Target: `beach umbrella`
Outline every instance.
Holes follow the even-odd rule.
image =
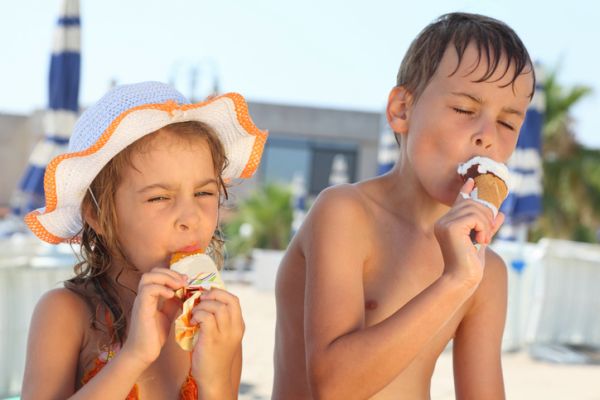
[[[542,181],[542,162],[541,149],[545,107],[544,78],[542,68],[536,65],[536,75],[537,79],[535,91],[531,104],[526,113],[525,120],[521,129],[515,152],[508,161],[508,165],[511,175],[511,191],[500,209],[506,216],[505,225],[500,233],[500,238],[512,240],[519,239],[523,240],[528,226],[536,220],[542,211],[542,196],[543,192]]]
[[[399,147],[396,141],[395,135],[388,123],[385,112],[382,115],[380,122],[380,129],[378,151],[378,162],[377,175],[381,175],[392,169],[399,156]]]
[[[332,165],[329,177],[329,184],[330,186],[348,183],[350,179],[348,172],[348,163],[346,157],[342,154],[336,154],[333,158]]]
[[[509,274],[509,295],[510,299],[507,318],[508,323],[506,332],[514,344],[513,350],[517,350],[522,345],[524,337],[521,300],[524,294],[523,272],[527,267],[526,241],[528,228],[537,218],[541,214],[543,189],[542,184],[542,164],[541,147],[545,108],[544,78],[542,69],[536,65],[536,86],[533,99],[527,111],[515,150],[508,162],[510,172],[511,188],[509,195],[502,205],[500,210],[505,214],[506,220],[497,235],[498,239],[516,242],[509,264],[514,274]]]
[[[303,175],[300,173],[295,173],[292,182],[292,193],[293,217],[292,221],[291,232],[292,236],[296,234],[300,228],[305,218],[306,214],[306,200],[307,192]]]
[[[12,199],[12,213],[21,216],[32,210],[44,206],[44,191],[43,186],[45,169],[48,162],[58,155],[67,151],[68,140],[77,118],[80,75],[80,31],[79,0],[63,0],[61,6],[53,37],[48,86],[48,108],[44,117],[44,137],[35,147],[30,156],[27,168]]]

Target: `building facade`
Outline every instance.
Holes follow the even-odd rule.
[[[375,176],[377,169],[377,152],[382,120],[380,113],[253,102],[249,102],[250,113],[256,125],[270,131],[260,168],[248,184],[232,188],[233,197],[243,197],[244,193],[265,183],[274,182],[288,184],[300,177],[305,184],[308,196],[315,196],[324,188],[334,183],[354,182]],[[25,170],[31,150],[43,135],[43,111],[38,111],[28,116],[20,115],[0,114],[0,171],[0,206],[8,206],[12,194]]]

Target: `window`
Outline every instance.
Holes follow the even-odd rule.
[[[306,183],[308,194],[317,195],[320,191],[334,183],[342,181],[351,182],[356,182],[357,145],[346,143],[336,143],[320,141],[274,137],[272,132],[266,146],[262,162],[260,175],[263,182],[267,183],[274,182],[285,184],[291,184],[295,175],[301,175]]]

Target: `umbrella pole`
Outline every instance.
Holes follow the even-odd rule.
[[[514,350],[519,351],[523,345],[522,322],[523,317],[522,290],[523,271],[526,265],[524,257],[525,257],[525,245],[527,241],[528,225],[520,222],[515,228],[515,236],[518,244],[517,253],[517,257],[512,261],[511,266],[516,274],[514,293],[514,301],[516,305],[516,310],[513,321],[513,335],[515,343]]]

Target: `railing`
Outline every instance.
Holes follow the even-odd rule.
[[[497,242],[492,246],[505,260],[509,268],[509,308],[503,346],[505,350],[515,350],[528,346],[534,356],[552,361],[579,362],[592,361],[589,356],[575,354],[572,349],[578,348],[600,352],[600,246],[561,240],[543,239],[537,244],[525,244]],[[519,273],[512,265],[523,261],[523,268]]]
[[[495,242],[491,247],[502,256],[509,267],[509,306],[503,345],[504,351],[535,348],[537,357],[557,350],[551,346],[566,345],[600,349],[600,246],[557,240],[544,239],[537,244],[506,242]],[[28,328],[33,310],[41,295],[72,275],[72,267],[75,259],[69,246],[56,247],[42,244],[34,238],[25,237],[12,241],[0,241],[0,356],[0,397],[19,394],[24,367]],[[271,291],[277,267],[261,269],[260,262],[254,267],[256,278],[250,280],[257,289]],[[548,358],[554,361],[576,360],[584,362],[590,358]],[[549,350],[544,353],[544,346]]]

